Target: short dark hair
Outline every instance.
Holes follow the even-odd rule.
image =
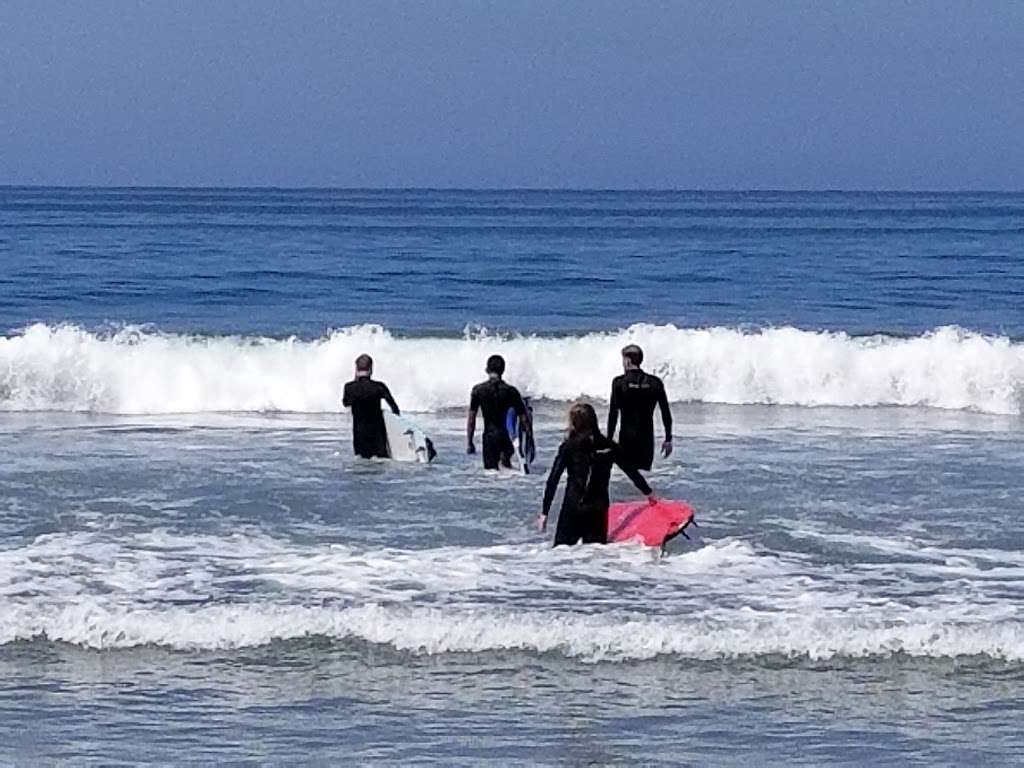
[[[629,344],[621,350],[622,357],[627,359],[635,365],[639,366],[642,364],[644,356],[643,351],[637,344]]]
[[[504,358],[499,355],[492,355],[487,360],[485,371],[489,374],[493,373],[500,376],[504,373],[506,364]]]
[[[355,361],[355,367],[357,371],[363,372],[370,371],[373,366],[373,360],[371,356],[365,353],[358,356]]]

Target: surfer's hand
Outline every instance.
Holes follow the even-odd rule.
[[[471,455],[476,453],[475,444],[470,440],[467,444],[466,453]]]
[[[661,449],[661,453],[663,457],[667,458],[672,454],[673,448],[673,443],[671,438],[667,438],[663,443]]]
[[[537,527],[538,531],[542,533],[546,532],[548,517],[546,514],[541,513],[537,519]]]
[[[653,492],[647,496],[647,500],[649,504],[653,506],[658,503],[658,499]]]

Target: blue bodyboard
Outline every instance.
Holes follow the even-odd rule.
[[[525,435],[520,433],[519,422],[515,409],[509,409],[506,416],[506,429],[513,443],[520,468],[523,474],[530,474],[531,466],[536,456],[536,449],[533,437],[532,409],[529,398],[522,398],[526,409],[525,419],[530,428],[529,433]]]

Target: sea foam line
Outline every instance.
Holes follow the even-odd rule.
[[[665,656],[702,660],[770,656],[817,659],[886,657],[898,654],[926,658],[981,656],[1012,662],[1024,661],[1024,624],[1014,621],[975,624],[943,621],[939,616],[925,612],[894,619],[871,619],[862,614],[810,616],[790,613],[751,613],[728,620],[703,618],[589,615],[485,609],[452,611],[441,608],[396,608],[374,605],[337,609],[276,605],[226,605],[187,609],[133,609],[84,604],[44,612],[16,606],[0,607],[0,644],[44,638],[101,650],[156,646],[183,651],[239,649],[281,641],[318,637],[337,641],[356,640],[423,655],[509,651],[553,653],[587,662],[645,660]]]
[[[289,411],[322,413],[340,411],[340,389],[356,355],[366,351],[376,357],[378,376],[387,381],[406,410],[429,411],[465,405],[470,386],[482,378],[485,357],[498,352],[508,359],[510,380],[535,397],[565,402],[581,396],[605,401],[611,378],[620,371],[619,349],[628,342],[644,346],[651,371],[662,376],[673,401],[810,406],[915,406],[1020,415],[1024,385],[1024,344],[948,326],[916,337],[852,337],[844,333],[807,331],[788,327],[749,332],[731,328],[682,329],[671,325],[635,325],[621,331],[565,337],[516,336],[498,337],[481,332],[458,338],[410,338],[397,336],[378,326],[353,326],[316,340],[181,336],[130,328],[104,336],[75,327],[36,324],[0,341],[0,411],[86,411],[128,414]]]

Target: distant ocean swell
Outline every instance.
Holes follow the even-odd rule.
[[[785,327],[751,331],[722,327],[696,329],[638,324],[619,331],[561,337],[492,335],[483,330],[456,338],[401,337],[373,325],[352,326],[314,340],[164,334],[131,327],[103,335],[69,325],[51,326],[36,324],[0,341],[0,411],[76,411],[133,414],[228,412],[338,412],[341,383],[350,377],[353,357],[367,351],[377,359],[377,376],[388,381],[405,410],[430,411],[464,405],[470,386],[482,378],[485,356],[498,352],[508,359],[510,380],[535,398],[566,402],[580,396],[606,400],[611,378],[620,371],[618,349],[631,341],[644,346],[649,370],[663,377],[672,400],[704,403],[850,407],[913,406],[1020,415],[1024,401],[1024,344],[1005,337],[984,335],[956,327],[942,327],[920,336],[906,338],[881,335],[859,337]]]

